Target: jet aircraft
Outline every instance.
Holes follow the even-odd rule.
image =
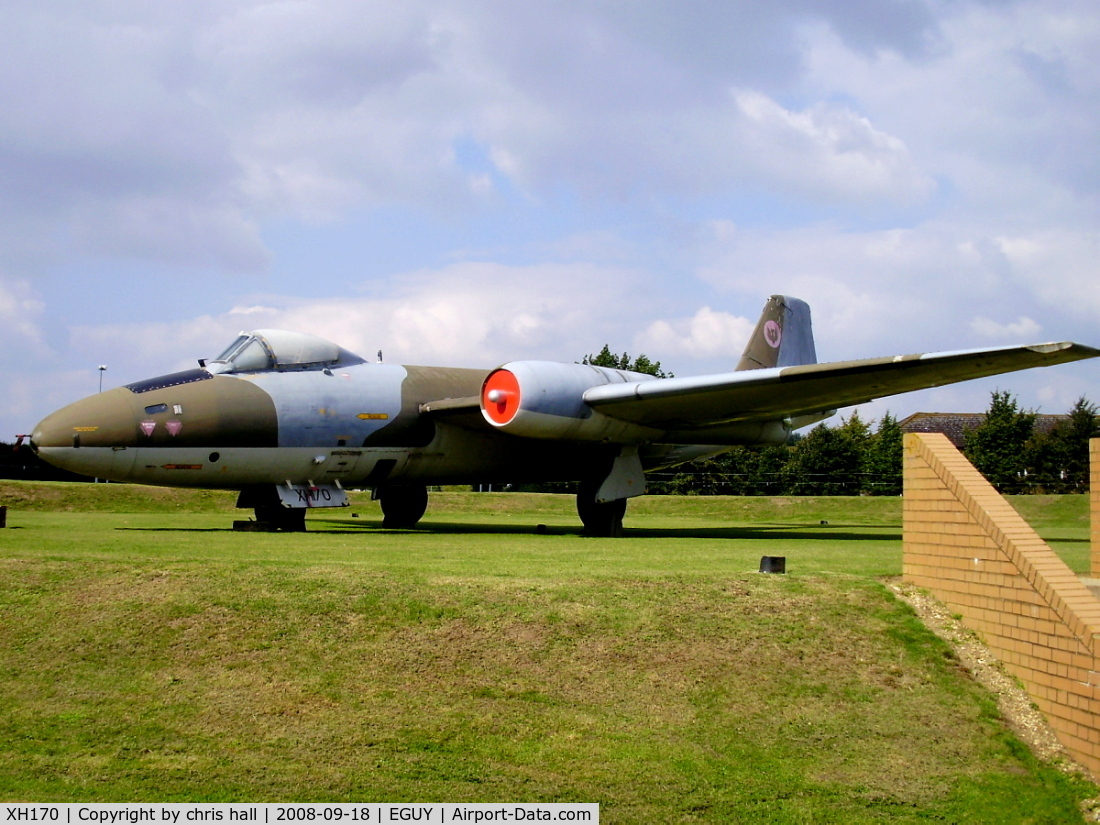
[[[667,378],[576,363],[518,360],[490,370],[391,365],[367,360],[315,335],[268,329],[243,333],[215,359],[200,360],[197,368],[144,380],[88,397],[49,415],[35,427],[30,444],[45,461],[71,471],[120,482],[239,490],[237,507],[254,509],[257,521],[281,530],[304,530],[308,508],[347,506],[346,488],[367,487],[381,504],[384,528],[412,528],[426,511],[428,485],[563,481],[578,481],[577,508],[587,534],[620,536],[627,500],[645,492],[645,473],[747,444],[784,444],[795,430],[834,415],[837,409],[900,393],[1018,370],[1096,357],[1100,350],[1067,342],[912,355],[817,364],[808,304],[779,294],[769,299],[734,372]]]

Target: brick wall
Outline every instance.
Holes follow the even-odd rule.
[[[1064,745],[1096,777],[1100,777],[1100,601],[942,434],[905,434],[904,471],[904,580],[926,589],[963,617],[963,623],[978,633],[1013,675],[1019,678]],[[1092,442],[1093,570],[1097,564],[1097,442]]]

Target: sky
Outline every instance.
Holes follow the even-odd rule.
[[[632,0],[462,0],[190,1],[10,0],[0,7],[0,440],[10,441],[54,409],[104,388],[190,367],[219,353],[241,330],[281,327],[319,334],[372,360],[379,349],[388,363],[491,367],[517,359],[579,360],[602,349],[647,355],[680,377],[731,370],[769,294],[790,294],[811,304],[819,361],[1062,340],[1100,346],[1100,12],[1095,0]],[[864,419],[919,411],[983,412],[995,388],[1012,392],[1023,408],[1061,414],[1081,395],[1100,403],[1100,359],[895,397],[859,408]]]

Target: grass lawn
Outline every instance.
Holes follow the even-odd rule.
[[[972,681],[951,654],[881,582],[901,572],[900,503],[897,499],[752,499],[656,498],[632,501],[623,540],[582,538],[569,497],[515,494],[436,493],[421,531],[383,531],[376,507],[360,495],[349,510],[313,512],[305,535],[231,532],[233,495],[135,487],[0,483],[0,503],[11,507],[0,549],[0,799],[45,801],[599,801],[603,822],[1081,821],[1078,800],[1099,795],[1096,787],[1035,759],[1004,727],[991,697]],[[1076,569],[1087,564],[1087,503],[1082,496],[1019,503]],[[755,573],[763,555],[787,556],[786,577]]]

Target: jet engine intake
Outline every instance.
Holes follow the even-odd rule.
[[[609,417],[587,405],[583,399],[584,392],[592,387],[654,380],[651,375],[588,365],[538,361],[518,361],[508,363],[492,372],[485,380],[481,394],[481,410],[486,421],[499,430],[521,437],[583,441],[643,442],[660,436],[662,431]]]

